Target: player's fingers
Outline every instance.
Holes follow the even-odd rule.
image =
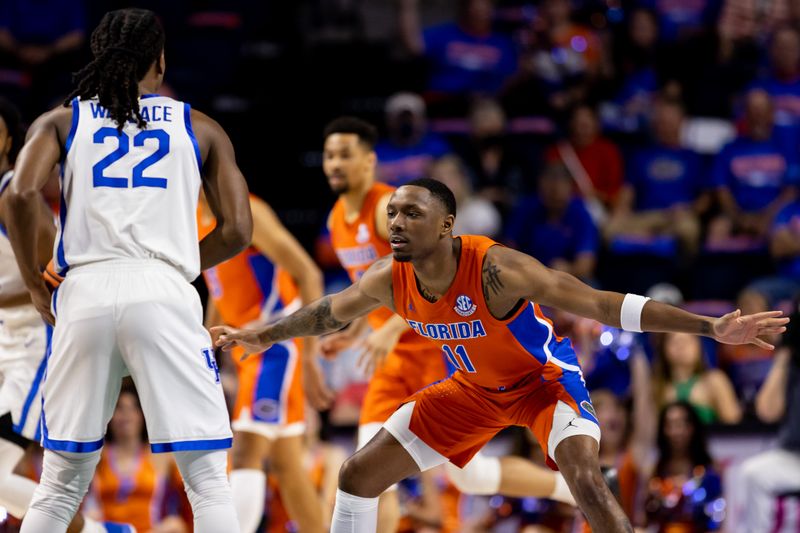
[[[766,335],[772,335],[784,333],[786,331],[786,327],[767,327],[765,328],[759,328],[758,333],[759,336]]]
[[[783,312],[778,310],[774,311],[768,311],[756,313],[750,316],[753,320],[761,320],[767,318],[783,317]],[[788,322],[788,317],[787,320]]]
[[[789,323],[789,317],[784,317],[782,318],[770,318],[761,320],[756,323],[760,327],[775,327],[784,326]]]
[[[758,338],[754,338],[751,342],[751,344],[755,345],[761,348],[768,350],[774,350],[774,346]]]

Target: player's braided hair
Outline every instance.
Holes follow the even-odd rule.
[[[163,28],[152,11],[141,9],[122,9],[106,13],[92,34],[90,48],[94,59],[73,76],[77,87],[63,103],[67,107],[75,96],[85,99],[97,97],[100,104],[109,111],[109,115],[117,124],[120,131],[128,120],[134,119],[140,128],[146,127],[146,122],[140,114],[138,100],[138,84],[155,61],[159,59],[164,46],[165,37]]]

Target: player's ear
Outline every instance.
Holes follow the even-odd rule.
[[[156,73],[159,75],[163,75],[165,71],[165,54],[163,50],[162,51],[159,57],[156,61],[155,63]]]
[[[442,225],[442,233],[445,234],[452,233],[455,219],[454,215],[448,214],[444,219]]]

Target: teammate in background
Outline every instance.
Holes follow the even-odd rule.
[[[232,355],[238,377],[238,390],[233,416],[234,441],[232,455],[231,487],[242,533],[254,533],[263,517],[267,479],[262,467],[268,457],[271,471],[281,486],[284,501],[290,515],[303,532],[323,532],[324,522],[311,479],[303,466],[305,421],[303,387],[314,408],[326,409],[334,397],[326,386],[318,360],[319,346],[317,339],[307,338],[297,345],[291,341],[277,344],[258,356],[239,361],[245,352],[236,349]],[[264,201],[251,195],[250,206],[253,217],[253,244],[240,254],[204,272],[209,294],[207,325],[226,324],[236,327],[256,327],[265,325],[324,295],[322,274],[311,258]],[[215,220],[205,199],[201,198],[198,221],[201,237],[213,229]]]
[[[28,446],[40,440],[41,384],[44,372],[46,353],[50,346],[52,328],[46,324],[32,303],[13,254],[5,229],[8,216],[8,189],[14,174],[13,165],[24,138],[18,112],[10,103],[0,98],[0,233],[0,338],[0,442],[0,507],[4,507],[13,516],[21,519],[27,511],[37,484],[30,479],[14,474],[13,470],[23,457]],[[52,216],[44,198],[40,197],[37,207],[41,212],[38,229],[39,246],[35,253],[36,265],[45,265],[51,254],[55,234]],[[81,514],[76,514],[68,530],[74,532],[105,532],[106,528]]]
[[[174,452],[193,511],[196,533],[214,533],[239,529],[225,468],[232,435],[210,339],[202,323],[202,305],[190,282],[204,270],[240,252],[250,240],[252,229],[246,182],[237,167],[229,139],[217,123],[185,104],[156,94],[164,75],[164,32],[154,13],[146,10],[128,9],[107,12],[91,36],[92,61],[76,75],[78,86],[63,106],[36,119],[17,161],[17,173],[9,189],[8,233],[25,284],[39,313],[55,327],[43,388],[42,439],[45,448],[42,476],[20,530],[24,533],[60,533],[65,531],[86,492],[99,459],[105,430],[116,403],[122,376],[129,371],[140,394],[153,453]],[[54,164],[62,161],[62,195],[54,262],[58,275],[66,278],[51,297],[40,274],[38,227],[49,214],[42,211],[40,193]],[[196,208],[201,184],[217,219],[217,227],[197,245]]]
[[[375,181],[376,156],[373,149],[378,135],[373,126],[357,118],[343,117],[332,121],[325,130],[323,167],[331,189],[340,196],[328,218],[333,247],[354,284],[377,259],[390,253],[386,206],[395,189]],[[367,362],[368,374],[374,369],[362,407],[357,444],[358,450],[370,441],[405,399],[420,389],[445,378],[448,372],[441,349],[438,345],[416,335],[402,318],[384,307],[371,312],[368,317],[372,331],[364,343],[364,358]],[[511,456],[500,458],[479,454],[463,469],[448,464],[447,474],[459,490],[469,494],[503,494],[509,496],[545,497],[575,505],[575,501],[561,475],[539,467],[526,459]],[[399,518],[396,491],[390,491],[381,497],[378,531],[395,532]],[[331,352],[355,341],[363,331],[363,319],[342,332],[331,335],[323,341]]]
[[[235,344],[252,353],[287,338],[331,332],[382,305],[394,309],[419,334],[435,341],[460,367],[452,377],[417,392],[392,415],[375,438],[345,462],[340,472],[332,533],[375,531],[379,495],[394,482],[447,461],[463,467],[497,432],[511,425],[529,426],[537,438],[551,467],[560,468],[594,532],[632,532],[631,525],[603,480],[598,461],[599,427],[570,341],[555,335],[551,323],[542,315],[536,302],[631,331],[681,331],[710,336],[722,343],[753,343],[772,349],[757,336],[783,332],[789,320],[776,311],[743,316],[737,311],[720,318],[703,317],[639,296],[595,290],[568,274],[549,269],[529,256],[477,236],[451,237],[456,208],[453,193],[438,181],[426,179],[411,182],[394,192],[387,207],[392,255],[376,261],[355,284],[259,331],[239,331],[224,327],[212,329],[217,345],[227,350]]]
[[[181,515],[180,505],[167,505],[168,500],[173,499],[176,492],[181,490],[182,482],[171,454],[153,454],[146,448],[147,437],[141,405],[135,389],[126,379],[122,386],[117,404],[110,422],[105,444],[89,495],[87,507],[96,507],[97,514],[105,519],[130,522],[139,533],[188,533],[188,528]]]

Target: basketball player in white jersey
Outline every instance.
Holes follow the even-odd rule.
[[[5,231],[5,222],[7,214],[7,190],[13,177],[13,164],[24,137],[18,112],[10,103],[0,98],[0,505],[11,515],[21,519],[27,510],[37,485],[34,481],[13,472],[31,442],[40,440],[41,388],[46,352],[49,348],[52,329],[42,318],[33,305],[22,278]],[[55,232],[50,210],[43,199],[38,203],[43,214],[39,219],[39,249],[37,254],[40,265],[44,265],[51,255]],[[108,531],[102,524],[77,513],[68,529],[69,533],[99,533]]]
[[[202,325],[202,305],[190,282],[202,271],[236,254],[250,241],[252,228],[246,183],[237,167],[229,138],[215,122],[181,102],[156,95],[164,76],[164,33],[154,13],[136,8],[107,12],[90,38],[93,61],[77,74],[78,86],[63,107],[45,114],[34,122],[18,159],[17,174],[10,186],[8,232],[23,278],[40,313],[55,325],[43,386],[42,439],[45,450],[42,478],[22,525],[22,533],[63,533],[84,496],[98,461],[106,427],[115,406],[122,376],[129,371],[140,395],[153,452],[174,452],[194,514],[195,532],[214,533],[239,530],[226,473],[226,450],[231,444],[231,430],[209,335]],[[40,217],[39,194],[53,165],[62,161],[62,193],[54,262],[58,274],[66,278],[51,297],[39,273],[37,223]],[[218,224],[198,245],[196,207],[202,184]]]

